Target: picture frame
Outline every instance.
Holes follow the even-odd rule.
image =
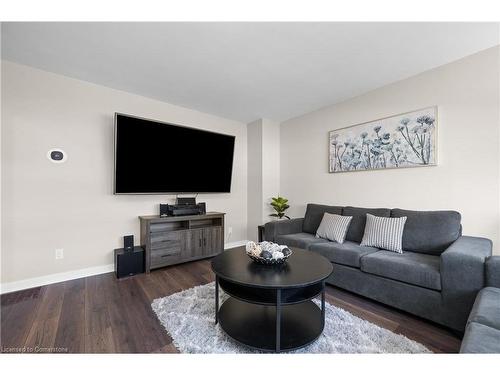
[[[328,135],[329,145],[329,173],[405,168],[432,166],[437,165],[437,141],[438,109],[437,105],[424,108],[362,123],[330,131]]]

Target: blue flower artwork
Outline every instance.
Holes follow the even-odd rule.
[[[396,168],[400,168],[436,165],[437,106],[423,109],[336,130],[329,132],[329,173]]]

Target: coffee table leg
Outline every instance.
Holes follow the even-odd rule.
[[[280,352],[280,348],[281,342],[280,344],[281,338],[281,312],[282,308],[281,303],[281,289],[277,289],[276,311],[276,352]]]
[[[216,274],[215,283],[215,324],[218,324],[218,319],[219,301],[219,280],[217,275]]]
[[[324,328],[325,322],[325,282],[322,283],[321,301],[321,312],[322,324]]]

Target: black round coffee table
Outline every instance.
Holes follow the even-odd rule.
[[[325,319],[324,297],[325,281],[333,270],[331,263],[323,256],[309,251],[293,248],[293,253],[283,265],[277,266],[260,265],[254,262],[245,254],[245,249],[240,247],[223,252],[212,260],[212,269],[216,275],[215,308],[215,320],[230,337],[247,346],[258,350],[279,352],[301,348],[316,340],[323,331]],[[219,308],[219,286],[230,296]],[[321,310],[311,299],[321,294]]]

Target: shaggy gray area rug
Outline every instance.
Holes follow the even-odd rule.
[[[215,287],[213,282],[208,284],[199,286],[165,297],[153,300],[152,308],[161,323],[172,337],[174,346],[182,353],[256,353],[239,344],[230,338],[219,326],[214,324],[215,302],[214,303]],[[309,346],[289,353],[431,353],[426,347],[399,334],[395,333],[359,318],[340,308],[333,306],[326,302],[326,319],[323,334]],[[227,297],[220,288],[220,298],[221,304]]]

